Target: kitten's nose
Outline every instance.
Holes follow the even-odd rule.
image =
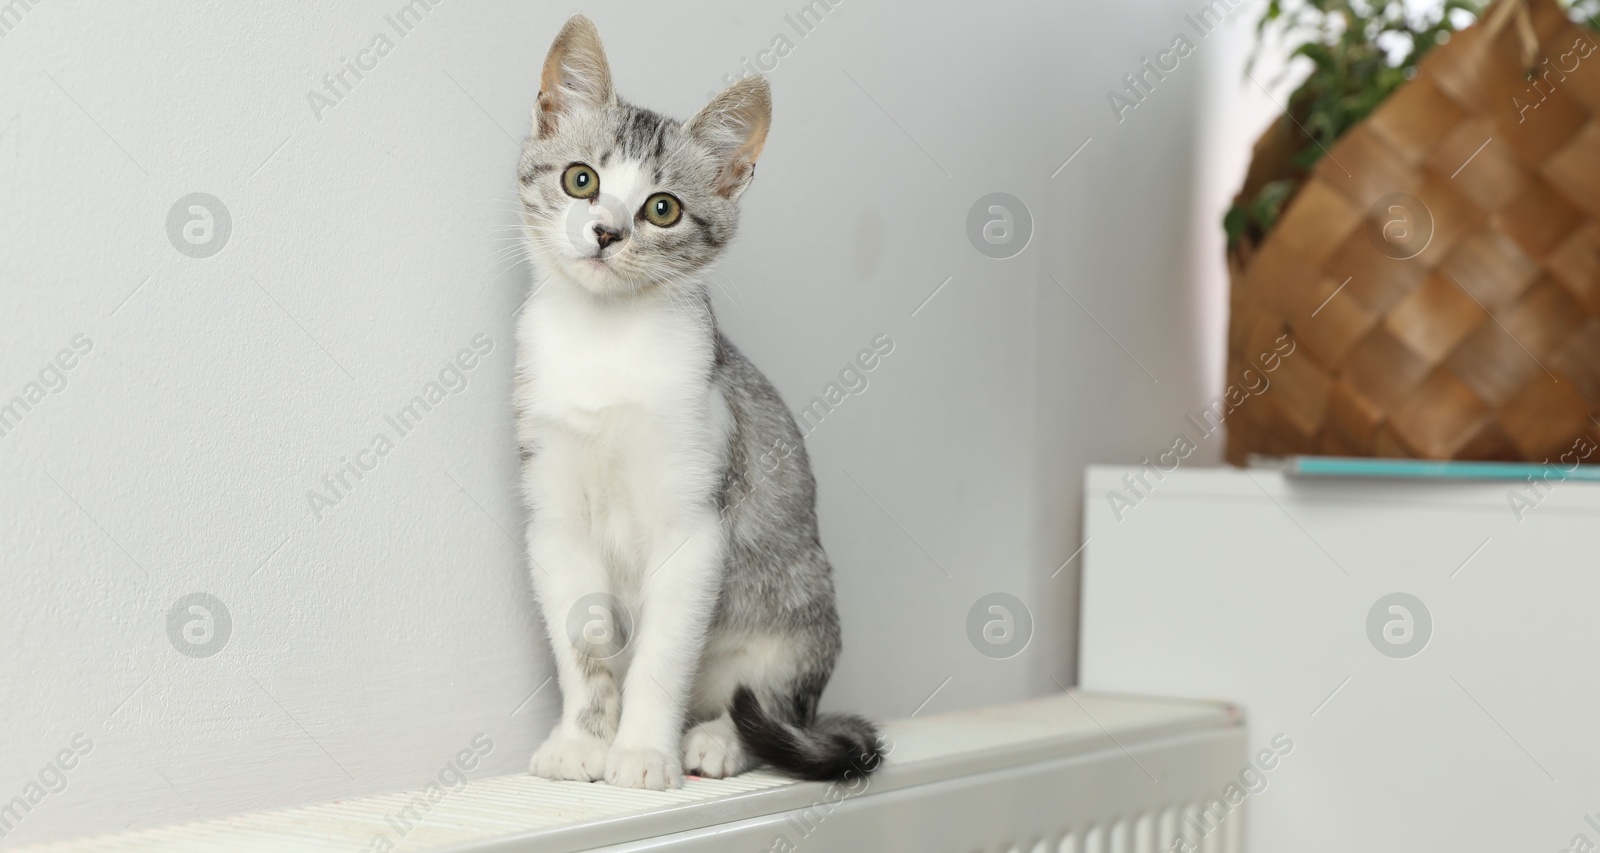
[[[622,236],[619,230],[610,226],[598,222],[593,224],[593,229],[600,249],[603,250],[612,243],[619,241]]]

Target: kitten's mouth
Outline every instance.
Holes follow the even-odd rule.
[[[626,285],[610,262],[616,253],[607,254],[588,254],[572,259],[569,269],[573,279],[595,293],[611,293],[621,289],[628,289]]]
[[[611,262],[615,260],[626,251],[626,246],[616,242],[609,245],[597,247],[593,253],[582,258],[600,268],[611,269]]]

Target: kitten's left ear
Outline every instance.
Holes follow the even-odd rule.
[[[616,98],[608,62],[596,28],[588,18],[580,14],[569,19],[553,42],[542,69],[540,90],[534,113],[535,125],[539,136],[545,136],[554,130],[560,117],[580,108],[596,109],[616,104]]]
[[[722,92],[683,125],[686,131],[707,146],[721,162],[715,191],[730,199],[736,199],[748,186],[753,177],[755,164],[763,148],[771,119],[771,100],[770,87],[765,78],[758,74],[741,80]]]

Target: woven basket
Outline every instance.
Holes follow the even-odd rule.
[[[1241,465],[1250,453],[1543,461],[1556,459],[1580,441],[1600,438],[1600,36],[1570,21],[1553,0],[1500,0],[1481,20],[1429,54],[1416,75],[1323,156],[1260,245],[1242,242],[1230,251],[1229,381],[1254,384],[1268,361],[1270,389],[1244,399],[1226,416],[1228,461]],[[1242,199],[1270,179],[1290,175],[1289,148],[1305,138],[1295,125],[1283,120],[1260,139]],[[1296,343],[1292,355],[1275,359],[1280,334]]]

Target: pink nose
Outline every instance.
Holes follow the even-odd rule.
[[[594,223],[593,228],[600,249],[604,249],[611,244],[620,240],[622,235],[618,229],[599,223]]]

